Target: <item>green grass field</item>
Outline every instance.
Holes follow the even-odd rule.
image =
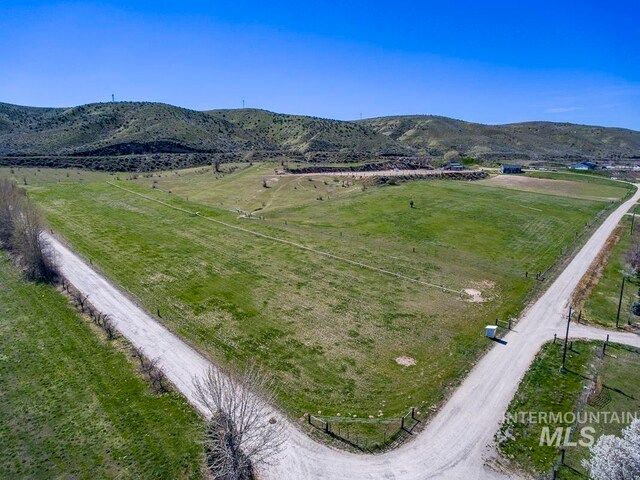
[[[298,180],[308,189],[313,182],[297,178],[277,193],[261,186],[263,164],[216,178],[212,173],[176,172],[157,178],[159,188],[151,189],[153,177],[126,180],[124,175],[117,184],[202,214],[197,218],[99,181],[30,183],[30,195],[42,204],[53,228],[151,312],[161,311],[161,321],[216,361],[236,365],[251,357],[266,365],[278,379],[280,405],[296,418],[304,413],[381,418],[398,417],[417,405],[423,417],[432,412],[488,345],[482,334],[485,323],[518,314],[536,283],[533,272],[545,270],[609,201],[518,191],[470,182],[416,181],[396,186],[361,188],[321,201],[295,187]],[[415,279],[459,290],[469,288],[479,290],[487,302],[473,303],[463,296],[385,274],[206,220],[204,216],[333,254]],[[273,196],[271,205],[250,219],[240,218],[236,209],[247,205],[240,202],[262,188]],[[415,360],[415,366],[403,366],[395,360],[404,356]],[[617,191],[620,198],[628,193],[624,186]]]
[[[158,189],[192,201],[220,208],[253,212],[284,208],[316,201],[321,196],[323,200],[354,195],[362,190],[361,184],[350,182],[348,186],[340,178],[317,174],[312,177],[285,175],[276,175],[274,171],[283,169],[277,164],[260,162],[253,164],[228,164],[222,166],[223,173],[216,174],[211,167],[157,173],[152,176],[138,176],[136,183],[150,188],[154,186]],[[262,185],[266,180],[266,187]]]
[[[28,283],[21,279],[5,255],[0,252],[0,329],[2,340],[0,344],[0,444],[0,478],[167,478],[201,478],[203,457],[200,439],[203,434],[203,423],[182,397],[175,393],[155,395],[139,375],[125,353],[122,341],[108,342],[71,308],[67,300],[49,285]]]
[[[622,273],[627,270],[625,257],[632,245],[640,240],[640,228],[634,228],[634,235],[630,236],[631,218],[627,217],[622,220],[618,232],[618,241],[611,250],[607,264],[599,281],[585,302],[583,314],[584,320],[610,328],[616,326],[616,318],[622,283]],[[637,323],[640,319],[631,312],[631,305],[639,298],[638,293],[640,285],[636,278],[627,278],[624,289],[620,314],[619,325],[623,327],[629,324]]]
[[[560,341],[544,345],[524,377],[514,398],[508,408],[507,415],[523,412],[574,412],[579,401],[586,381],[584,377],[591,374],[598,346],[588,342],[574,342],[572,351],[568,352],[566,367],[567,372],[561,372],[563,345]],[[564,423],[530,423],[526,421],[508,421],[503,424],[500,434],[503,440],[499,443],[500,452],[524,471],[537,475],[549,473],[560,455],[556,446],[539,445],[542,428],[549,425],[552,431],[557,427],[572,426]]]
[[[632,189],[632,185],[612,181],[608,179],[581,174],[544,172],[529,172],[523,175],[497,175],[481,181],[484,183],[511,189],[572,197],[577,198],[615,201],[620,196],[620,189]]]
[[[562,359],[562,342],[545,344],[526,374],[508,410],[508,414],[519,412],[552,412],[557,413],[576,412],[588,381],[596,372],[597,359],[602,347],[602,342],[574,342],[573,349],[568,352],[566,373],[559,370]],[[640,351],[611,343],[598,371],[602,388],[600,392],[589,399],[584,407],[583,414],[595,419],[597,412],[640,413]],[[534,423],[525,422],[507,422],[502,426],[499,447],[501,453],[521,469],[532,475],[549,474],[560,457],[559,447],[539,444],[543,427],[550,426],[552,431],[557,427],[572,426],[568,424],[546,422]],[[589,457],[589,448],[579,445],[574,447],[568,447],[565,457],[565,465],[559,468],[558,479],[571,479],[588,478],[588,473],[581,467],[581,460]],[[570,440],[576,442],[580,439],[580,428],[593,426],[595,439],[604,434],[619,434],[628,423],[588,422],[579,425]]]
[[[588,414],[595,414],[599,412],[612,412],[623,413],[627,412],[640,416],[640,351],[629,347],[613,344],[608,346],[607,353],[602,364],[599,374],[602,384],[602,390],[587,403],[585,410]],[[578,446],[568,450],[565,459],[566,466],[561,468],[559,472],[559,479],[577,479],[586,478],[587,473],[581,466],[581,461],[588,458],[589,454],[588,448]],[[595,439],[604,434],[620,436],[622,429],[628,425],[626,421],[622,423],[612,422],[589,422],[579,425],[595,428]]]

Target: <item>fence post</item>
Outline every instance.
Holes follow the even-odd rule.
[[[571,318],[572,314],[572,307],[570,307],[569,310],[568,318],[567,323],[566,332],[564,344],[562,362],[561,369],[561,373],[565,371],[565,364],[567,348]]]
[[[405,430],[405,423],[404,416],[402,416],[401,419],[401,429],[404,430]]]
[[[622,281],[618,305],[616,319],[616,328],[619,328],[619,321],[621,309],[621,305],[622,303],[624,290],[625,282],[626,279],[624,275],[622,277]]]

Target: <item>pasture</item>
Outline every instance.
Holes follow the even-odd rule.
[[[577,424],[577,431],[570,437],[570,441],[578,442],[581,438],[580,431],[582,427],[592,427],[594,440],[605,434],[620,435],[623,428],[628,425],[625,417],[627,413],[638,414],[638,397],[640,393],[640,352],[633,348],[615,344],[608,345],[605,357],[601,358],[602,342],[573,342],[573,347],[568,351],[566,372],[560,372],[559,367],[562,361],[562,342],[545,344],[522,381],[507,413],[529,412],[578,413],[586,422]],[[505,457],[527,473],[536,476],[550,473],[560,457],[560,449],[554,445],[539,445],[543,427],[550,427],[552,432],[558,427],[572,427],[570,423],[554,423],[543,420],[530,422],[526,415],[523,421],[508,421],[504,423],[499,436],[499,449]],[[589,457],[589,448],[579,445],[567,448],[564,465],[559,468],[557,479],[572,479],[588,478],[588,473],[581,465],[581,461]],[[585,397],[585,387],[590,386],[592,377],[598,379],[591,395]],[[608,421],[603,412],[612,419],[614,411],[623,422]]]
[[[421,419],[430,416],[489,344],[483,336],[483,325],[518,315],[532,291],[539,287],[534,273],[548,268],[576,239],[587,223],[610,204],[611,188],[599,196],[608,200],[515,190],[480,183],[425,180],[384,187],[334,186],[333,179],[282,177],[282,187],[262,187],[263,174],[274,165],[256,165],[219,176],[194,171],[164,172],[153,176],[103,175],[134,194],[102,181],[60,181],[29,185],[30,195],[42,204],[52,228],[61,234],[70,244],[167,325],[215,361],[237,366],[252,358],[267,366],[278,382],[280,406],[297,419],[307,411],[319,415],[384,418],[398,417],[416,405]],[[140,196],[136,192],[201,215],[195,216]],[[319,201],[316,191],[327,192],[329,187],[341,192]],[[628,194],[626,186],[616,189],[618,199]],[[237,212],[261,208],[249,218]],[[475,295],[452,293],[439,285],[456,292],[469,288]]]
[[[155,394],[137,372],[121,341],[109,342],[71,307],[67,299],[48,285],[24,282],[4,253],[0,252],[0,395],[0,439],[0,478],[76,478],[169,479],[202,478],[204,460],[200,441],[204,428],[203,422],[178,393]]]
[[[610,252],[597,283],[584,303],[583,316],[585,320],[608,328],[614,328],[617,322],[620,327],[637,324],[640,318],[632,313],[632,304],[638,300],[639,285],[638,278],[633,276],[628,276],[625,282],[625,286],[622,292],[622,301],[620,305],[620,315],[617,319],[617,313],[622,284],[623,273],[628,271],[626,256],[634,244],[640,243],[640,225],[634,225],[634,234],[630,235],[631,227],[631,217],[627,216],[621,222],[615,234],[615,242]]]

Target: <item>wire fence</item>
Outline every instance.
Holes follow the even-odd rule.
[[[411,408],[411,410],[401,417],[385,418],[363,418],[318,416],[310,414],[306,415],[309,425],[342,442],[361,451],[370,452],[383,452],[396,448],[412,435],[413,431],[421,421],[416,416],[415,408]]]

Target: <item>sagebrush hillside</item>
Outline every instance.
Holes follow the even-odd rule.
[[[355,121],[341,121],[296,115],[281,114],[255,109],[196,111],[158,103],[122,102],[93,104],[69,108],[35,108],[0,103],[0,157],[76,156],[100,158],[130,155],[161,154],[223,154],[238,157],[251,152],[254,159],[279,155],[316,161],[371,161],[386,157],[424,157],[441,158],[451,150],[480,161],[529,160],[640,159],[640,132],[626,129],[546,122],[532,122],[502,125],[485,125],[436,116],[406,116],[384,117]],[[200,162],[209,161],[202,155]]]
[[[437,116],[398,116],[368,119],[358,122],[403,144],[413,147],[417,150],[437,156],[454,149],[464,155],[476,158],[514,158],[531,159],[596,158],[610,159],[618,157],[635,158],[640,157],[640,132],[626,129],[589,126],[565,123],[541,122],[533,122],[499,125],[486,125]]]
[[[0,103],[0,155],[60,155],[79,154],[110,155],[155,152],[191,152],[195,151],[218,152],[270,148],[245,130],[236,127],[223,119],[204,113],[163,104],[147,103],[101,103],[65,109],[19,107]]]
[[[340,151],[377,153],[383,155],[390,155],[413,154],[413,150],[389,137],[370,128],[364,124],[297,115],[280,114],[258,109],[239,109],[237,110],[215,110],[207,112],[214,116],[230,122],[236,126],[250,132],[283,150],[291,150],[299,152],[315,152],[322,151],[333,152]]]

